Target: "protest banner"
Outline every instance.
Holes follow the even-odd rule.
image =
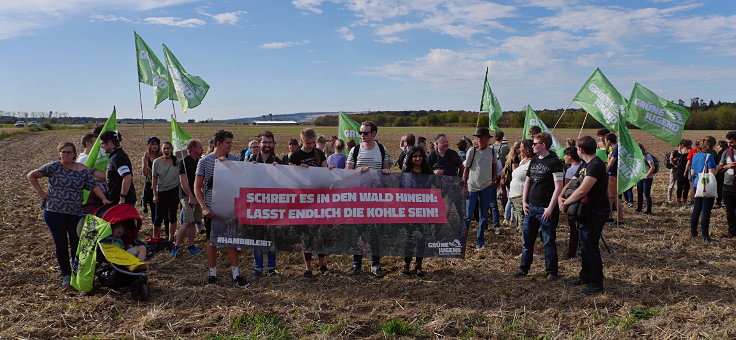
[[[356,170],[299,167],[226,161],[215,164],[212,210],[216,217],[213,221],[211,239],[216,246],[265,247],[282,251],[304,251],[329,254],[347,254],[395,256],[447,257],[464,258],[466,232],[463,227],[465,193],[459,177],[404,173],[385,175],[379,171],[360,172]]]

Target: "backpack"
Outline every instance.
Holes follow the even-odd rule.
[[[357,164],[357,159],[359,152],[361,143],[357,143],[355,147],[353,148],[354,150],[352,153],[352,160],[353,164]],[[381,144],[376,141],[375,143],[378,145],[381,155],[381,160],[382,164],[385,158],[386,154],[386,152],[382,144]]]
[[[654,170],[652,174],[655,174],[659,172],[660,168],[660,163],[659,159],[655,156],[651,154],[650,155],[652,158],[654,165]]]
[[[670,161],[672,154],[675,150],[670,150],[672,151],[667,152],[665,156],[664,157],[664,163],[666,168],[669,169],[673,169],[674,167],[674,166]]]

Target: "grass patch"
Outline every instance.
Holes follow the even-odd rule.
[[[641,320],[649,319],[653,317],[662,312],[665,308],[651,308],[647,309],[637,308],[632,308],[627,316],[623,317],[609,318],[607,321],[608,324],[616,328],[620,331],[626,331],[632,327],[635,323]]]
[[[419,336],[419,327],[397,318],[393,318],[381,324],[380,323],[380,328],[383,333],[385,337],[391,338],[397,336]]]
[[[252,315],[245,315],[234,319],[232,326],[233,331],[238,332],[244,331],[247,334],[242,339],[261,339],[265,338],[269,339],[284,340],[293,339],[294,337],[288,327],[274,316],[263,314],[256,314]]]
[[[24,129],[20,129],[18,130],[4,131],[0,131],[0,140],[4,139],[17,135],[24,133],[25,133],[25,130]]]
[[[304,330],[310,333],[317,333],[325,335],[329,335],[336,334],[341,332],[345,329],[345,325],[340,324],[322,323],[316,323],[312,324],[308,324],[303,326]]]

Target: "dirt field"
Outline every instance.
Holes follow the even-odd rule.
[[[519,265],[520,241],[516,231],[508,227],[501,236],[487,234],[489,249],[469,249],[466,260],[426,259],[427,278],[406,277],[400,273],[403,259],[386,257],[381,261],[390,274],[379,280],[365,273],[355,278],[343,274],[350,266],[350,255],[327,257],[332,274],[303,279],[301,254],[279,253],[278,262],[279,278],[262,278],[246,289],[233,288],[229,283],[230,271],[222,256],[219,265],[220,284],[204,286],[207,274],[204,256],[158,254],[151,262],[152,299],[142,304],[131,301],[128,295],[104,289],[92,296],[82,296],[71,288],[61,288],[51,237],[41,217],[40,200],[25,179],[27,172],[59,157],[54,148],[61,141],[79,142],[84,130],[29,133],[0,140],[0,205],[2,209],[0,229],[0,338],[214,338],[223,339],[246,338],[379,338],[397,336],[433,338],[532,338],[557,339],[646,338],[659,339],[704,338],[723,339],[736,337],[736,298],[733,291],[736,284],[736,241],[719,238],[726,231],[724,210],[714,212],[710,228],[720,242],[708,244],[690,238],[688,232],[689,210],[664,205],[667,176],[665,167],[654,179],[654,216],[636,214],[626,207],[625,224],[618,227],[606,225],[604,235],[614,253],[603,253],[606,292],[589,298],[563,282],[575,276],[580,267],[579,259],[559,261],[562,280],[552,284],[545,282],[543,261],[535,261],[528,278],[516,279],[512,275]],[[144,131],[140,126],[122,126],[123,145],[137,168],[134,176],[139,198],[143,185],[139,167],[147,136],[167,136],[169,127],[147,125]],[[417,128],[380,128],[378,137],[396,158],[398,137],[406,131],[432,137],[439,129]],[[662,160],[668,148],[665,143],[637,130],[632,135]],[[237,151],[256,135],[261,128],[230,126],[236,138]],[[296,137],[295,127],[275,127],[278,154],[285,152],[287,138]],[[207,141],[216,127],[204,125],[182,126],[194,137]],[[241,252],[241,271],[249,278],[252,268],[252,252]],[[562,222],[558,230],[558,249],[565,252],[569,227]],[[451,144],[463,135],[472,135],[474,128],[448,128]],[[723,140],[725,131],[687,131],[687,138],[699,138],[711,134]],[[555,131],[559,140],[577,136],[578,130]],[[151,232],[150,218],[144,217],[144,238]],[[335,128],[318,128],[325,135],[337,134]],[[509,139],[517,141],[520,131],[507,131]]]

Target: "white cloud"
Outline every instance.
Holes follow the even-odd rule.
[[[171,26],[180,27],[196,27],[205,25],[207,23],[203,20],[194,18],[184,19],[173,17],[149,17],[143,19],[143,22],[147,24],[151,24]]]
[[[323,13],[321,12],[323,11],[316,7],[322,4],[323,0],[292,0],[292,4],[296,7],[303,10],[314,13],[318,14]]]
[[[113,15],[93,15],[89,18],[94,22],[113,22],[118,21],[129,22],[133,22],[133,21],[129,19],[124,17],[120,17]]]
[[[406,42],[406,40],[399,37],[393,36],[388,36],[380,39],[374,40],[377,42],[386,44],[390,44],[402,42]]]
[[[277,42],[265,43],[259,46],[259,48],[264,49],[279,49],[297,46],[307,44],[311,41],[308,40],[305,40],[301,41],[295,41]]]
[[[217,14],[213,14],[205,12],[204,9],[198,9],[197,12],[202,15],[210,17],[214,19],[216,23],[221,24],[228,24],[233,25],[237,24],[240,19],[240,16],[246,14],[246,11],[236,11]]]
[[[336,31],[341,37],[342,38],[348,41],[352,41],[355,39],[355,35],[352,33],[348,27],[343,26],[336,30]]]

